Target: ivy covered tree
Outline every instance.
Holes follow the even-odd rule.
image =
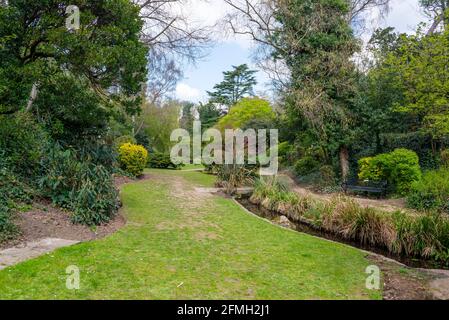
[[[250,70],[246,63],[238,66],[233,66],[233,70],[229,71],[223,72],[224,80],[218,84],[214,86],[214,90],[211,92],[207,92],[210,98],[210,102],[220,104],[228,107],[228,108],[238,102],[242,97],[254,95],[254,87],[257,83],[255,76],[256,71]]]
[[[272,40],[275,48],[273,55],[275,59],[283,60],[291,73],[289,87],[286,93],[287,110],[289,117],[302,119],[306,124],[306,130],[322,150],[323,160],[329,162],[338,157],[343,177],[347,176],[349,169],[349,152],[348,148],[353,138],[351,127],[353,116],[351,110],[356,89],[356,77],[355,66],[351,59],[353,55],[359,48],[358,42],[355,38],[347,17],[350,13],[350,2],[343,0],[319,0],[315,1],[297,0],[287,0],[281,2],[276,11],[275,17],[282,28],[274,32]]]

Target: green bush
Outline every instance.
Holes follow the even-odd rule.
[[[16,173],[27,179],[36,175],[39,168],[39,164],[47,138],[43,130],[32,118],[29,114],[18,113],[16,116],[0,116],[0,149],[7,159],[10,169]]]
[[[442,150],[440,155],[441,157],[441,161],[443,166],[449,167],[449,149],[444,149],[446,150]]]
[[[411,191],[406,199],[409,207],[420,210],[438,210],[449,214],[449,167],[442,167],[438,170],[427,171],[423,174],[422,179],[413,183]]]
[[[404,149],[397,149],[390,153],[380,154],[374,157],[365,158],[359,159],[359,179],[363,180],[380,181],[388,181],[390,187],[394,188],[394,191],[401,195],[405,195],[411,188],[413,183],[420,180],[421,176],[421,171],[419,163],[419,159],[416,153],[410,150]]]
[[[127,143],[133,144],[137,144],[137,139],[129,135],[125,135],[119,137],[114,140],[114,146],[117,151],[118,151],[121,146]]]
[[[315,171],[319,168],[320,164],[320,163],[310,156],[305,156],[297,161],[294,166],[294,170],[296,175],[300,176],[304,176],[309,174]]]
[[[17,204],[24,203],[31,203],[32,199],[32,194],[26,186],[18,180],[15,174],[10,171],[5,160],[4,152],[0,152],[0,243],[4,241],[12,238],[18,233],[18,229],[14,224],[12,220]]]
[[[178,165],[173,163],[169,154],[161,153],[157,152],[149,155],[148,163],[148,167],[152,168],[169,169],[169,168],[173,169],[177,169],[181,167],[182,166],[178,164]]]
[[[39,181],[40,186],[44,196],[51,198],[54,203],[73,212],[72,220],[77,223],[89,225],[96,225],[108,221],[112,218],[116,211],[118,203],[118,193],[114,186],[110,172],[105,167],[86,161],[80,162],[75,155],[74,150],[63,150],[57,146],[48,150],[47,155],[42,162],[42,176]]]
[[[135,176],[140,176],[143,172],[143,171],[147,164],[148,158],[148,151],[142,146],[129,143],[126,143],[119,147],[119,160],[122,169],[131,174]]]

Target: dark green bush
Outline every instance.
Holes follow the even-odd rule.
[[[315,171],[319,168],[320,164],[320,163],[310,156],[305,156],[297,161],[294,166],[294,170],[296,175],[300,176],[304,176],[309,174]]]
[[[438,170],[427,171],[423,174],[422,179],[414,183],[407,199],[408,206],[415,209],[422,210],[438,210],[449,214],[449,167],[443,167]]]
[[[416,153],[410,150],[404,149],[397,149],[390,153],[380,154],[374,157],[364,158],[359,160],[359,179],[363,180],[378,181],[388,181],[390,187],[392,187],[394,192],[404,195],[411,189],[413,183],[420,180],[421,176],[421,171],[419,163],[419,159]]]
[[[63,150],[59,147],[49,149],[46,157],[42,163],[42,176],[39,182],[41,189],[45,196],[50,197],[55,204],[74,212],[73,219],[74,222],[88,225],[94,225],[109,221],[116,212],[118,200],[118,193],[114,186],[110,172],[104,167],[87,161],[81,162],[77,159],[73,150]]]
[[[4,156],[4,152],[0,152],[0,243],[4,241],[12,238],[17,234],[18,230],[12,220],[17,204],[24,203],[30,203],[32,199],[32,195],[26,186],[21,183],[17,178],[16,175],[9,170]]]
[[[148,167],[153,168],[170,169],[178,169],[182,166],[173,163],[169,154],[159,153],[156,152],[149,155],[148,166]]]
[[[27,179],[35,175],[38,171],[40,159],[42,156],[44,147],[47,139],[45,134],[41,127],[34,121],[30,115],[19,113],[17,115],[11,116],[0,116],[0,148],[7,160],[9,168],[16,173]]]

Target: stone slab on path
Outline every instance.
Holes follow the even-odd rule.
[[[0,270],[19,263],[42,255],[53,251],[59,248],[73,245],[79,243],[79,241],[69,240],[54,238],[46,238],[41,240],[25,243],[27,244],[16,247],[10,248],[0,251]]]

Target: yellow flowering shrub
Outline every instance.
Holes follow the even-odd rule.
[[[135,176],[138,176],[142,174],[145,167],[147,163],[148,155],[148,151],[142,146],[129,143],[124,143],[126,144],[121,145],[119,149],[119,161],[123,170]]]

